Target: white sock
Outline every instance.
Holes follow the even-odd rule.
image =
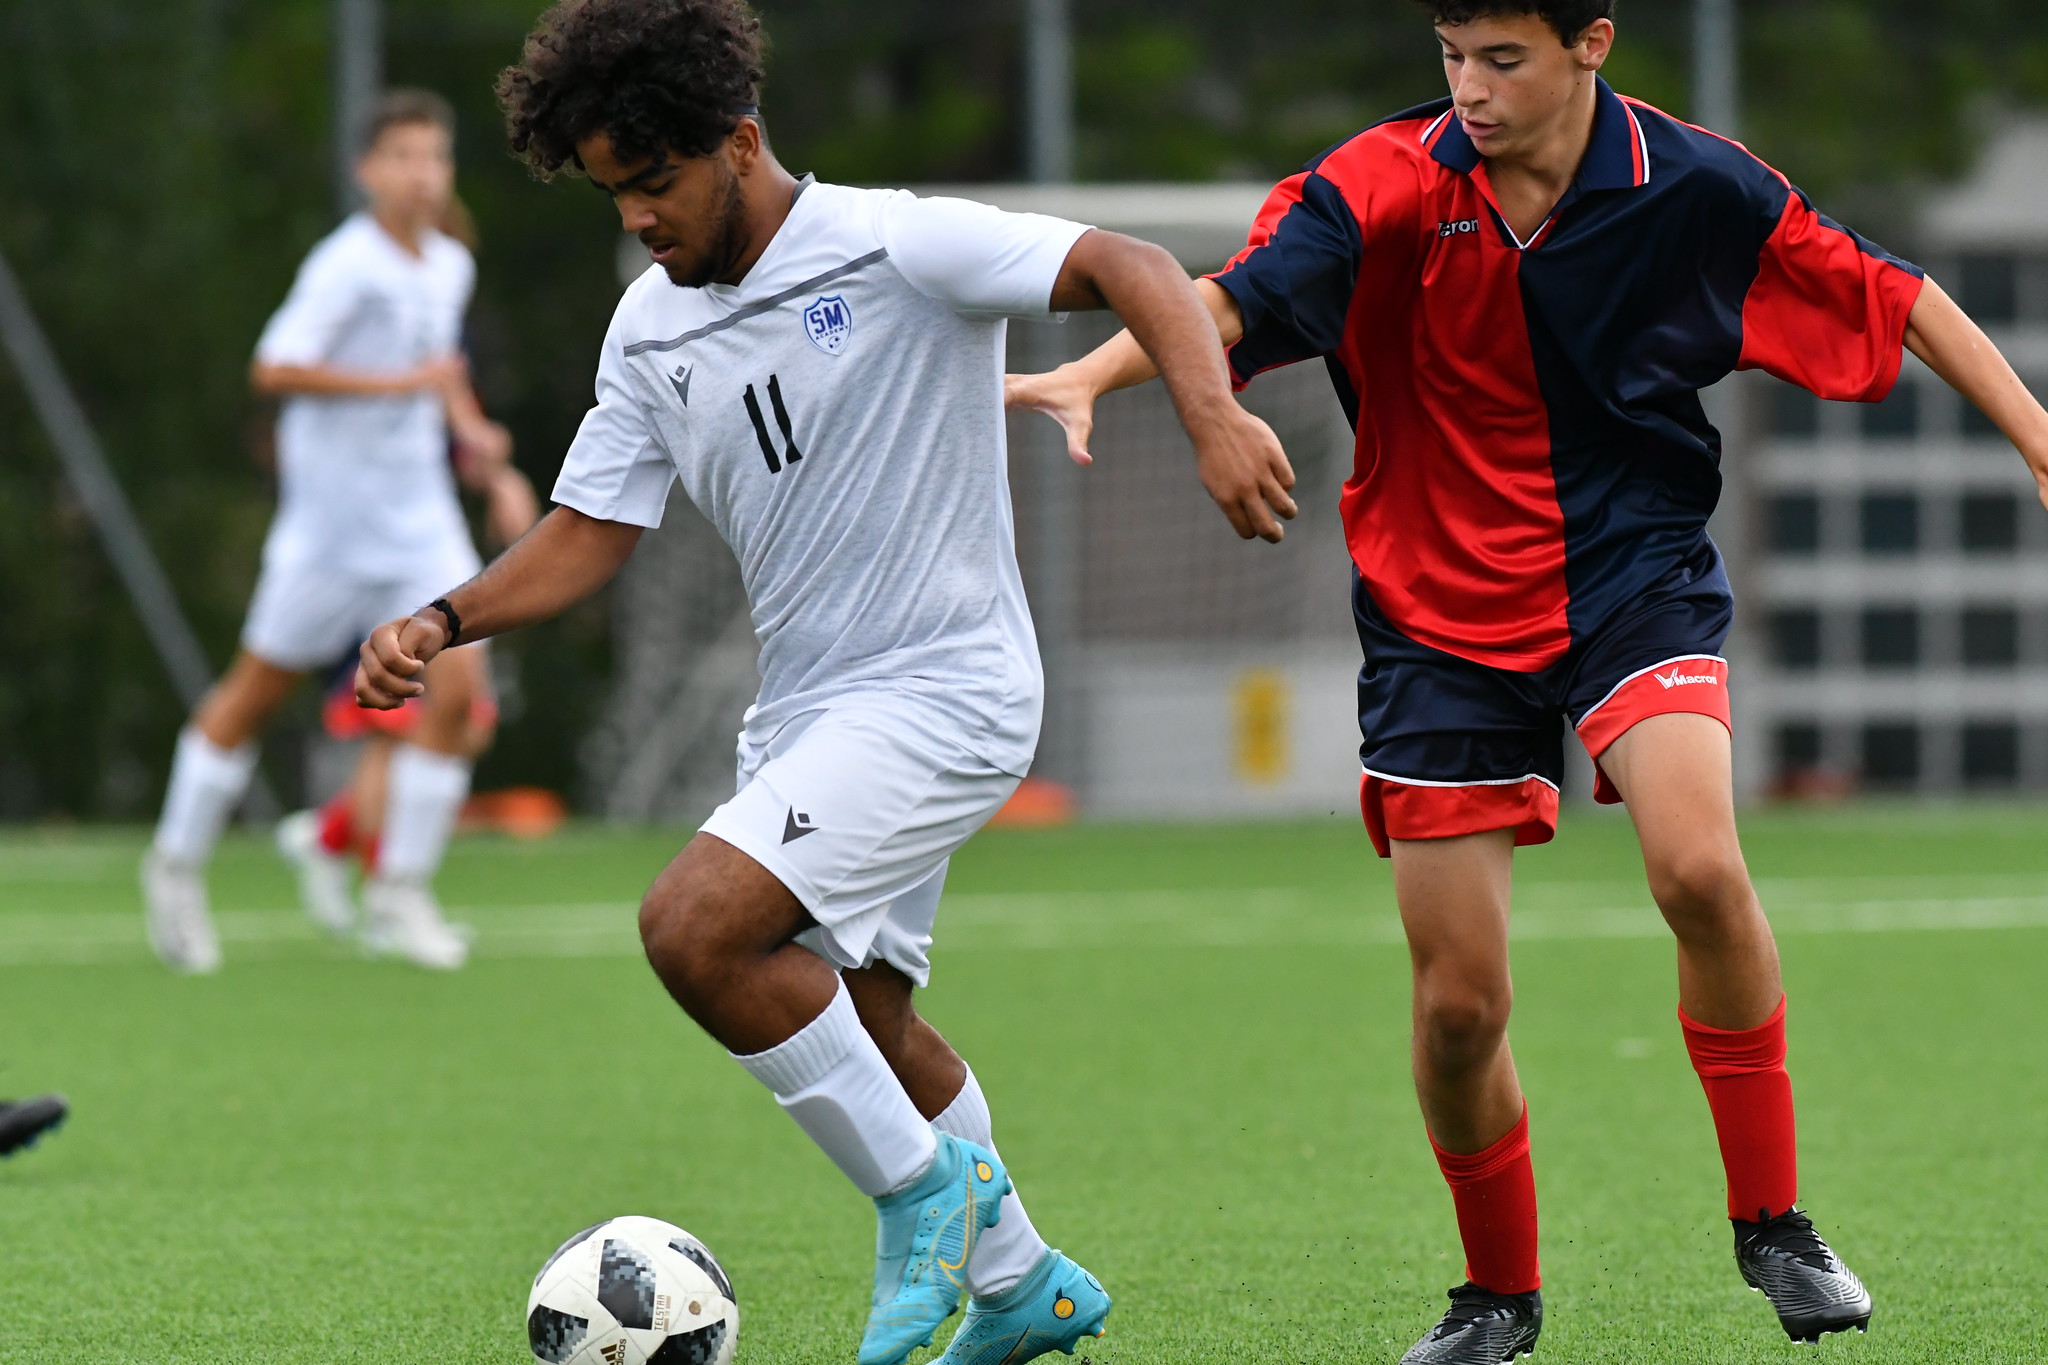
[[[258,758],[257,746],[250,742],[234,750],[221,749],[195,728],[186,728],[179,737],[170,782],[154,840],[155,849],[161,857],[193,868],[207,863],[229,817],[248,787]]]
[[[834,999],[824,1012],[789,1040],[765,1052],[734,1058],[771,1091],[785,1110],[863,1194],[875,1199],[908,1186],[928,1172],[937,1153],[937,1140],[860,1021],[844,982],[840,982]]]
[[[425,883],[436,874],[470,788],[472,765],[468,760],[406,744],[399,746],[390,761],[386,810],[378,851],[378,875],[397,880]]]
[[[988,1299],[1009,1290],[1029,1274],[1049,1248],[1028,1217],[1013,1184],[1012,1190],[1003,1200],[998,1224],[984,1231],[974,1249],[967,1268],[968,1286],[974,1297]],[[984,1093],[970,1067],[963,1089],[949,1107],[930,1124],[934,1130],[967,1140],[994,1151],[990,1112]]]

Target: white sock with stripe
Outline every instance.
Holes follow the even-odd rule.
[[[1049,1248],[1029,1218],[1013,1185],[1012,1191],[1003,1199],[999,1222],[981,1234],[967,1267],[968,1286],[974,1297],[986,1299],[1008,1291],[1030,1273]],[[954,1101],[930,1126],[937,1131],[973,1142],[995,1152],[989,1106],[977,1079],[969,1067],[964,1087]]]
[[[874,1199],[909,1186],[928,1172],[937,1154],[937,1140],[861,1022],[842,980],[832,1002],[818,1018],[776,1048],[734,1059],[774,1094],[779,1104],[861,1192]]]

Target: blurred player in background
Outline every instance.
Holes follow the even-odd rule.
[[[377,871],[392,759],[423,723],[424,703],[417,699],[392,712],[358,707],[353,686],[358,649],[354,645],[332,671],[332,683],[322,708],[322,725],[331,739],[361,746],[349,782],[317,811],[296,812],[280,822],[276,834],[277,848],[297,873],[302,905],[312,919],[340,937],[356,934],[361,924],[353,892],[357,868],[373,879]],[[450,440],[449,454],[460,487],[483,502],[485,540],[490,549],[503,550],[531,529],[540,516],[538,500],[530,480],[511,462],[512,443],[503,429],[487,425],[468,443]],[[460,198],[451,194],[439,230],[474,254],[479,244],[474,221]],[[480,754],[495,732],[497,713],[495,699],[486,691],[473,699],[470,732]]]
[[[67,1102],[60,1095],[47,1095],[21,1101],[0,1100],[0,1158],[8,1157],[35,1144],[63,1123],[70,1113]]]
[[[1343,498],[1365,664],[1360,677],[1364,820],[1393,874],[1414,963],[1414,1076],[1437,1158],[1454,1198],[1469,1275],[1444,1317],[1405,1358],[1413,1365],[1497,1365],[1535,1347],[1542,1319],[1528,1113],[1507,1042],[1509,888],[1515,846],[1549,841],[1555,829],[1565,719],[1597,760],[1600,801],[1625,801],[1638,831],[1652,892],[1678,941],[1680,1023],[1719,1136],[1740,1274],[1767,1295],[1794,1341],[1868,1325],[1871,1297],[1797,1207],[1797,1154],[1779,956],[1737,843],[1725,640],[1733,599],[1706,524],[1720,494],[1720,444],[1697,395],[1736,368],[1760,368],[1829,400],[1879,402],[1896,384],[1906,347],[2001,425],[2048,490],[2048,418],[1982,332],[1919,270],[1819,215],[1802,193],[1739,146],[1615,94],[1597,75],[1614,41],[1611,0],[1428,0],[1453,97],[1390,118],[1326,153],[1273,192],[1244,253],[1203,287],[1241,382],[1270,367],[1323,358],[1357,431],[1356,467]],[[1151,364],[1126,335],[1062,372],[1014,381],[1013,401],[1053,413],[1084,444],[1097,395],[1150,377]]]
[[[161,959],[178,972],[211,972],[222,959],[208,904],[205,869],[220,832],[247,787],[256,762],[256,737],[304,675],[333,661],[391,612],[473,574],[479,564],[449,470],[450,439],[464,458],[502,464],[509,438],[482,414],[459,351],[462,321],[473,289],[474,265],[469,250],[440,231],[453,191],[453,111],[430,93],[397,91],[383,98],[370,121],[356,174],[369,203],[315,248],[258,345],[251,381],[259,392],[285,399],[278,426],[280,498],[238,656],[181,736],[162,818],[141,872],[151,941]],[[391,756],[376,876],[364,890],[365,941],[372,949],[443,970],[465,962],[468,940],[443,918],[430,886],[469,786],[472,759],[490,740],[478,703],[490,695],[484,652],[462,649],[437,661],[418,724]]]
[[[1235,405],[1215,327],[1172,257],[1157,248],[1055,219],[792,177],[767,148],[757,107],[762,76],[759,23],[743,0],[588,0],[551,9],[501,86],[515,147],[543,174],[580,170],[611,198],[657,264],[627,291],[601,350],[595,406],[568,454],[549,517],[480,576],[371,635],[358,685],[365,705],[396,705],[450,645],[550,618],[604,586],[662,513],[677,480],[738,555],[762,651],[763,688],[740,740],[739,787],[647,893],[640,922],[648,958],[678,1004],[753,1075],[876,1208],[879,1223],[872,1309],[858,1355],[862,1365],[901,1365],[970,1294],[967,1316],[943,1358],[950,1365],[1022,1362],[1100,1333],[1111,1302],[1095,1278],[1038,1236],[993,1148],[988,1102],[968,1065],[915,1010],[950,856],[1008,800],[1031,763],[1042,715],[1043,675],[1014,552],[1001,384],[1007,318],[1112,306],[1160,359],[1211,493],[1244,534],[1280,538],[1292,476],[1270,431]]]

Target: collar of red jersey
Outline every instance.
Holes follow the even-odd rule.
[[[1596,116],[1591,141],[1574,183],[1579,191],[1636,188],[1649,184],[1651,169],[1647,141],[1638,112],[1602,79],[1596,76]],[[1483,159],[1449,107],[1423,130],[1422,139],[1436,161],[1463,174],[1471,174]]]

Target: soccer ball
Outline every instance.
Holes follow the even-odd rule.
[[[535,1357],[552,1365],[731,1365],[740,1321],[729,1278],[706,1247],[685,1230],[649,1217],[625,1216],[583,1230],[556,1250],[535,1278],[527,1309],[528,1338]]]

